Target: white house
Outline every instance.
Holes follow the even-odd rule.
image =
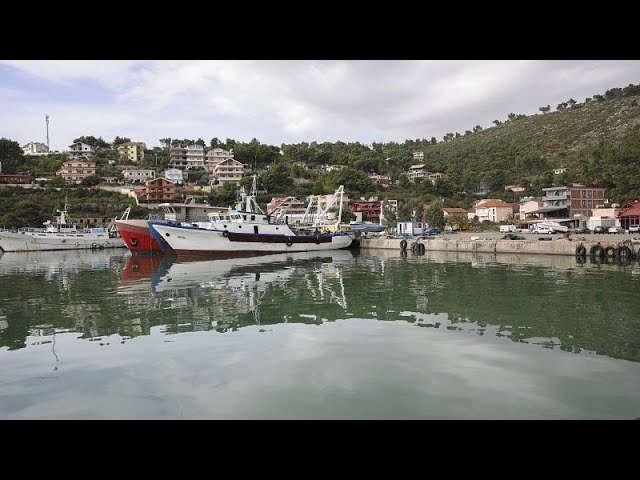
[[[172,168],[165,170],[163,176],[168,180],[172,182],[177,185],[184,183],[184,175],[182,170],[175,168]]]
[[[68,154],[70,158],[74,159],[87,158],[95,154],[95,149],[90,145],[81,142],[77,142],[69,146]]]
[[[232,182],[239,185],[245,170],[245,164],[231,158],[228,158],[214,167],[212,175],[214,179],[218,181],[218,185],[221,186],[227,183]]]
[[[170,166],[174,168],[184,168],[188,169],[195,168],[204,168],[205,164],[205,154],[203,145],[193,144],[185,147],[181,146],[172,148],[170,154],[171,158],[170,162]]]
[[[30,155],[34,156],[47,155],[49,154],[49,149],[46,144],[38,142],[30,142],[23,146],[22,148],[24,155]]]
[[[136,181],[145,182],[155,178],[155,171],[147,169],[126,169],[121,172],[125,181],[130,182]]]
[[[423,178],[428,177],[430,172],[427,171],[426,165],[422,164],[419,164],[410,166],[408,171],[407,176],[410,181],[414,181],[417,178]]]
[[[487,199],[479,201],[475,208],[475,214],[478,218],[480,222],[487,220],[494,222],[501,222],[507,220],[508,217],[513,215],[513,209],[511,205],[499,199]]]

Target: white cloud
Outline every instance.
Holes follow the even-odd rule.
[[[505,119],[509,112],[535,114],[541,105],[555,105],[572,97],[578,101],[611,88],[624,86],[640,79],[640,61],[186,61],[175,61],[8,61],[2,62],[31,76],[71,88],[83,82],[95,82],[109,102],[55,101],[51,98],[43,105],[41,94],[20,85],[0,82],[0,97],[6,106],[0,114],[0,128],[4,134],[23,143],[42,136],[44,114],[49,112],[56,127],[55,146],[61,149],[78,135],[91,134],[111,139],[116,135],[124,135],[155,145],[161,137],[201,137],[208,141],[212,136],[249,140],[254,137],[268,143],[334,140],[371,142],[435,136],[440,139],[445,132],[462,132],[478,124],[488,128],[494,118]]]

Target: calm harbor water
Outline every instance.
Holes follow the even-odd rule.
[[[397,251],[341,251],[318,254],[273,255],[240,259],[185,261],[174,258],[133,258],[124,250],[91,252],[7,253],[0,255],[0,419],[179,419],[183,418],[274,419],[631,419],[640,418],[640,313],[636,299],[640,290],[640,266],[637,261],[625,266],[576,262],[576,258],[430,252],[423,256],[403,256]]]

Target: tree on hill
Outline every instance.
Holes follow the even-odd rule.
[[[17,142],[4,137],[0,139],[0,161],[2,164],[2,173],[17,173],[18,168],[21,166],[24,158],[23,151],[18,142]]]
[[[435,200],[430,203],[425,215],[427,223],[432,227],[435,227],[441,230],[445,224],[445,219],[443,209],[442,211],[443,206],[441,200]]]
[[[96,149],[103,148],[109,148],[112,146],[101,137],[97,138],[93,136],[82,136],[73,140],[73,143],[84,143],[91,146]]]
[[[127,137],[122,137],[116,136],[112,143],[113,146],[116,147],[124,143],[131,142],[131,139]]]
[[[539,112],[540,110],[543,114],[543,115],[550,111],[550,105],[539,107]]]

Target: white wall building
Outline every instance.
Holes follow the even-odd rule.
[[[69,146],[68,154],[71,159],[75,159],[88,158],[95,154],[95,149],[91,146],[84,143],[78,142]]]
[[[246,165],[232,158],[228,158],[214,167],[212,175],[212,180],[217,181],[219,187],[227,183],[232,182],[239,185],[245,170]]]
[[[233,149],[227,150],[217,147],[207,151],[205,157],[205,168],[210,174],[213,173],[215,167],[219,164],[229,159],[233,159]]]
[[[172,182],[177,185],[184,183],[184,173],[182,170],[175,168],[165,170],[163,176],[168,180]]]
[[[38,142],[30,142],[23,146],[22,148],[24,155],[30,155],[34,156],[47,155],[50,153],[48,148],[46,144]]]
[[[145,182],[155,178],[155,171],[147,169],[126,169],[121,172],[126,182],[131,182],[136,181]]]
[[[185,147],[182,146],[171,148],[170,157],[171,157],[170,164],[172,168],[188,169],[195,168],[204,168],[205,164],[205,154],[203,145],[193,144]]]

